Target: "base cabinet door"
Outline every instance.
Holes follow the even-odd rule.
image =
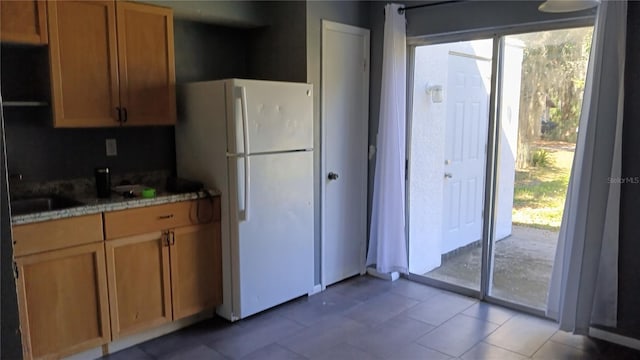
[[[18,274],[17,283],[24,358],[57,358],[107,343],[110,339],[109,318],[104,249],[104,243],[101,242],[16,258]]]
[[[191,315],[195,314],[207,309],[213,309],[222,302],[221,249],[220,222],[216,222],[209,224],[183,227],[170,231],[171,242],[170,251],[173,314],[176,320]]]
[[[112,336],[114,340],[126,335],[154,327],[172,321],[171,306],[169,256],[169,246],[167,232],[157,232],[106,241],[107,275],[109,286],[109,300],[111,315]]]

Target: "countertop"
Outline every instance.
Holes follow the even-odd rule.
[[[28,214],[11,216],[12,225],[20,225],[58,219],[126,209],[143,207],[178,202],[213,196],[221,195],[218,190],[207,190],[205,191],[193,192],[177,194],[169,193],[159,193],[155,198],[125,198],[124,196],[113,194],[111,198],[104,199],[90,198],[76,198],[85,205],[65,209],[40,212]]]

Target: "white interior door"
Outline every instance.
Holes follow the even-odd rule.
[[[367,164],[369,63],[369,30],[331,22],[323,21],[322,36],[322,155],[323,160],[322,173],[322,251],[321,280],[324,287],[364,271],[366,238],[367,184]]]
[[[443,193],[444,219],[442,254],[481,239],[482,235],[482,219],[488,118],[489,82],[491,71],[491,61],[469,55],[459,55],[450,53],[448,60],[448,91],[445,139],[445,179]]]

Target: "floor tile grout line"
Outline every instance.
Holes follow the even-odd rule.
[[[467,309],[465,309],[455,315],[441,324],[435,327],[419,338],[421,338],[436,330],[450,320],[459,315],[472,319],[495,325],[497,325],[495,329],[491,331],[467,349],[459,356],[455,358],[459,358],[475,347],[477,345],[485,340],[489,336],[499,329],[503,325],[496,324],[483,319],[480,319],[461,313]],[[417,342],[417,340],[415,340],[416,343],[426,347],[428,346]],[[446,354],[448,357],[452,355]]]
[[[583,353],[585,353],[585,351],[581,350],[569,345],[556,342],[551,340],[551,337],[549,337],[531,356],[532,359],[548,342],[552,342],[558,345],[559,345],[572,349],[577,350]]]
[[[458,358],[460,358],[460,356],[453,356],[449,354],[443,352],[439,350],[420,343],[416,341],[414,341],[415,344],[433,351],[435,351],[448,357],[451,359]]]
[[[523,356],[526,358],[531,358],[534,356],[532,355],[528,355],[509,349],[505,348],[499,345],[493,344],[486,341],[485,342],[486,338],[481,341],[482,342],[488,345],[496,347],[501,349],[518,355]],[[534,353],[535,355],[535,352]]]

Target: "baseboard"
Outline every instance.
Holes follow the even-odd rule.
[[[384,280],[391,281],[396,281],[400,276],[398,272],[385,273],[381,273],[376,270],[376,269],[372,267],[368,267],[367,270],[367,274]]]
[[[149,340],[168,334],[189,326],[213,316],[213,311],[209,311],[191,316],[186,318],[171,322],[148,331],[136,334],[120,339],[116,340],[105,345],[103,352],[103,347],[98,347],[64,358],[67,360],[83,360],[96,359],[100,358],[104,355],[111,354]]]
[[[640,351],[640,340],[603,330],[591,327],[589,329],[589,336],[602,340],[603,340],[623,346],[635,349]]]
[[[312,296],[321,292],[324,290],[321,284],[318,284],[314,286],[311,292],[308,293],[308,296]]]

